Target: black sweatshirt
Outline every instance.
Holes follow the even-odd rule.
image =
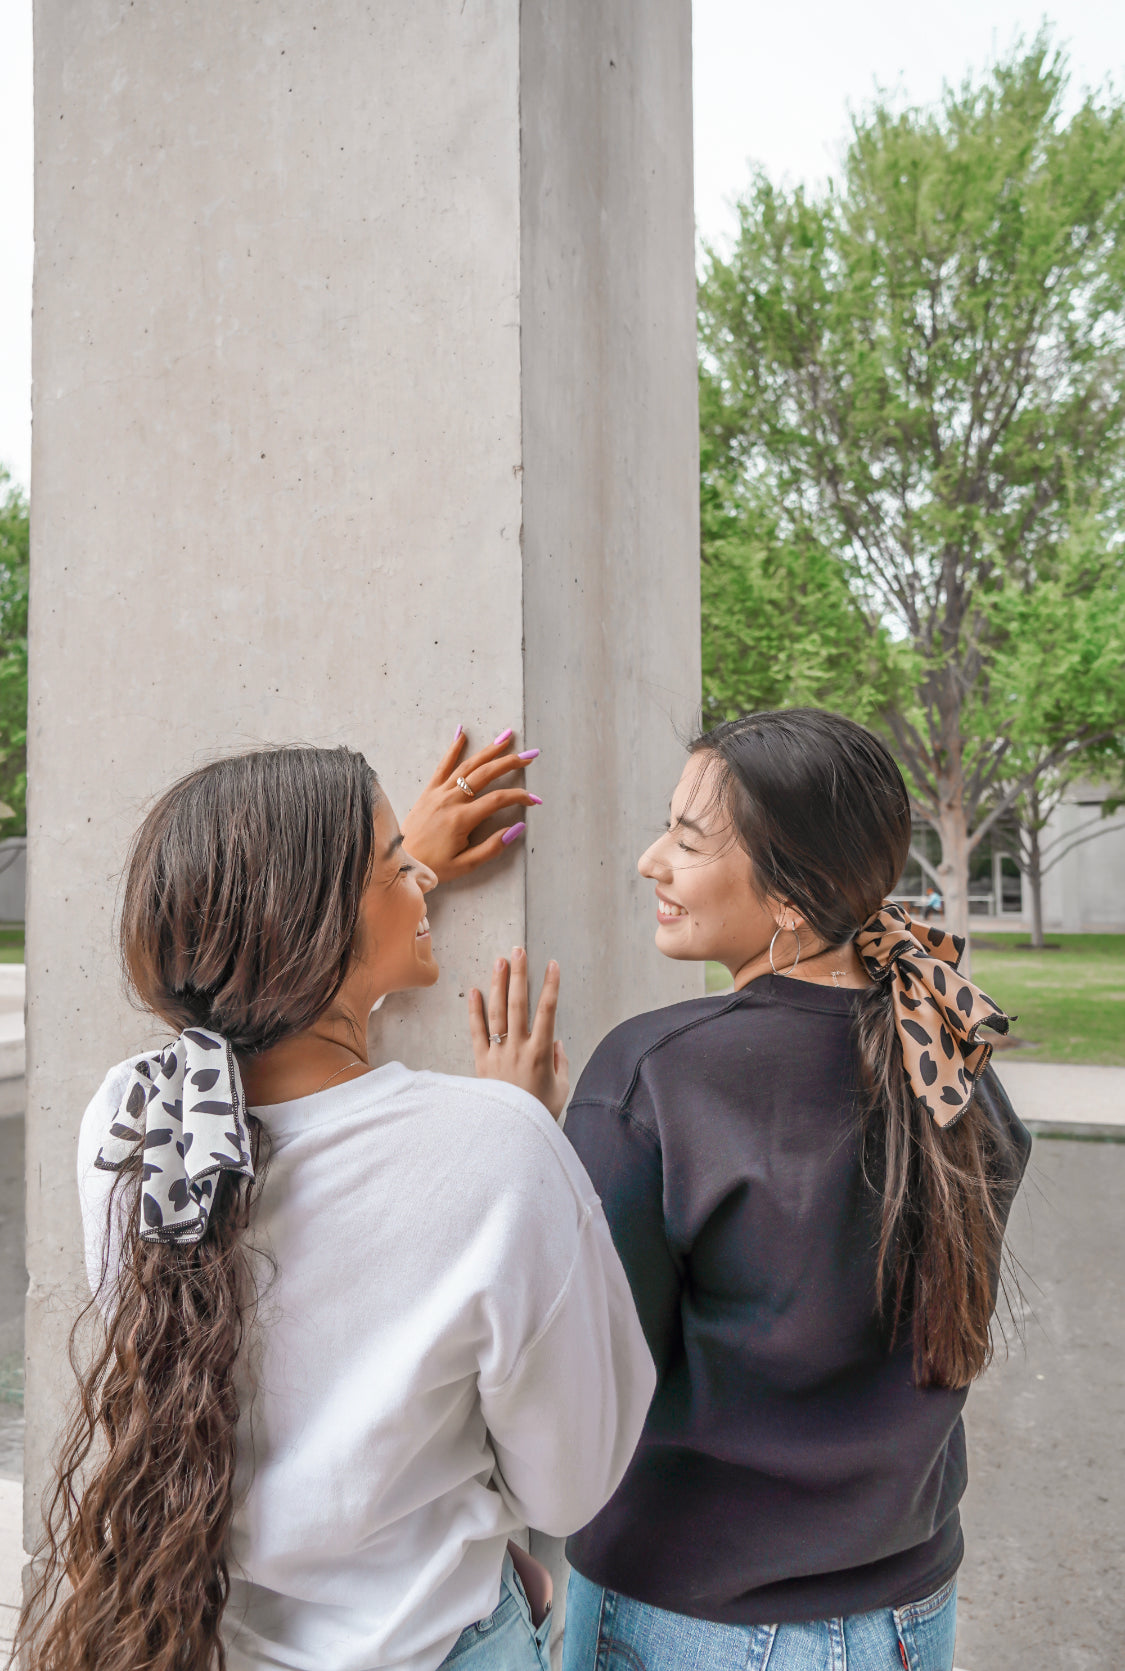
[[[565,1128],[599,1192],[656,1362],[659,1382],[634,1459],[610,1503],[566,1545],[570,1562],[589,1580],[661,1608],[730,1625],[827,1618],[919,1601],[954,1574],[964,1553],[957,1506],[965,1487],[964,1391],[920,1390],[913,1385],[910,1339],[892,1349],[876,1306],[874,1254],[880,1204],[862,1179],[856,1114],[857,1060],[850,1033],[857,992],[766,975],[739,992],[685,1003],[625,1022],[601,1043],[579,1082]],[[1009,1154],[1005,1214],[1026,1165],[1031,1141],[990,1069],[977,1089]]]

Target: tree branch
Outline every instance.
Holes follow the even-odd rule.
[[[915,845],[911,844],[908,855],[917,862],[924,875],[930,879],[940,892],[940,880],[937,870]]]
[[[1041,873],[1045,874],[1072,851],[1078,847],[1105,834],[1125,831],[1125,819],[1116,822],[1112,816],[1108,818],[1093,820],[1056,839],[1041,849]],[[1061,844],[1065,843],[1057,853],[1053,850]],[[1047,859],[1047,853],[1054,855]]]
[[[1038,764],[1020,777],[1005,791],[969,839],[968,849],[971,853],[1000,817],[1012,808],[1021,795],[1030,789],[1044,772],[1066,764],[1070,760],[1080,755],[1092,745],[1115,734],[1112,730],[1085,735],[1081,733],[1047,752]]]

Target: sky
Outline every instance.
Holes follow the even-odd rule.
[[[721,246],[733,223],[731,201],[746,187],[752,161],[789,183],[822,181],[835,169],[848,132],[849,112],[862,110],[878,87],[913,105],[939,100],[944,83],[959,84],[970,71],[979,73],[1022,37],[1031,39],[1046,19],[1070,55],[1075,96],[1083,86],[1125,88],[1125,3],[1121,0],[1072,0],[1052,14],[1018,0],[942,0],[942,5],[908,5],[905,0],[799,1],[781,5],[743,0],[696,0],[693,8],[696,216],[700,237]],[[31,0],[0,0],[0,460],[25,487],[30,474],[30,320],[32,261],[32,141]]]

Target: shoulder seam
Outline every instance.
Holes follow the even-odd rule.
[[[617,1115],[649,1143],[659,1148],[660,1144],[659,1134],[648,1129],[623,1102],[595,1096],[584,1096],[573,1101],[568,1108],[568,1116],[571,1109],[585,1107],[598,1107]]]
[[[682,1023],[664,1034],[647,1048],[638,1059],[629,1083],[619,1106],[625,1111],[625,1106],[634,1093],[641,1070],[648,1058],[666,1045],[682,1035],[727,1013],[742,1001],[742,992],[732,994],[728,1002],[721,1007],[707,1014]]]

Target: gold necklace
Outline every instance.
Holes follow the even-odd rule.
[[[360,1066],[369,1067],[359,1057],[353,1057],[352,1061],[343,1065],[327,1078],[319,1088],[312,1094],[317,1094],[325,1088],[340,1074],[354,1066]]]

